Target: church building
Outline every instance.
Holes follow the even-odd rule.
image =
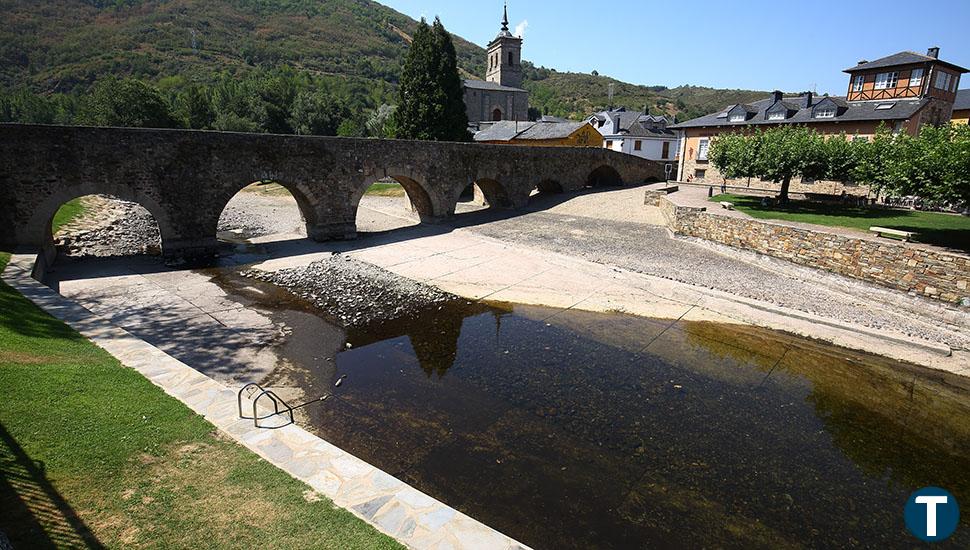
[[[523,73],[521,61],[522,38],[513,36],[510,32],[506,6],[503,15],[501,30],[494,40],[488,44],[487,50],[486,77],[484,81],[468,79],[464,81],[464,100],[470,129],[478,130],[481,122],[506,121],[528,121],[528,91],[522,89]]]

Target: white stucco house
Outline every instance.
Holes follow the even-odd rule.
[[[623,108],[613,110],[601,111],[585,119],[596,128],[604,138],[604,147],[617,151],[653,160],[675,162],[678,157],[679,134],[667,128],[669,121],[663,116],[652,115],[647,112],[629,111]]]

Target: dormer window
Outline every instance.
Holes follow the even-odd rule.
[[[815,118],[834,118],[836,115],[836,108],[831,106],[824,106],[817,109],[815,113]]]
[[[863,88],[864,80],[864,75],[858,75],[853,79],[852,90],[854,92],[861,92]]]
[[[774,112],[769,112],[767,116],[767,120],[786,120],[786,111],[776,111]]]
[[[898,82],[898,72],[888,72],[884,73],[878,73],[876,76],[874,88],[880,90],[896,87]]]
[[[729,122],[743,122],[746,120],[746,116],[743,112],[741,113],[734,113],[729,115]]]

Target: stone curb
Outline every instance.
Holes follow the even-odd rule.
[[[41,284],[31,276],[36,258],[34,254],[14,254],[1,276],[4,281],[46,312],[70,326],[115,357],[124,365],[134,369],[245,447],[389,536],[412,549],[493,549],[528,550],[526,546],[454,509],[295,425],[274,429],[254,428],[252,421],[238,418],[235,391],[213,380]]]

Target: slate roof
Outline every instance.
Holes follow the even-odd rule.
[[[503,86],[497,83],[486,81],[470,79],[466,79],[464,82],[464,86],[469,88],[476,89],[494,91],[519,92],[526,92],[526,90],[507,86]]]
[[[541,140],[562,139],[567,137],[586,124],[586,122],[549,122],[545,121],[533,122],[500,121],[492,124],[474,135],[475,141],[510,141],[514,139],[523,140]]]
[[[729,122],[726,117],[719,117],[736,106],[731,104],[721,111],[669,126],[674,129],[680,129],[700,127],[728,126],[767,125],[794,123],[837,122],[893,120],[904,120],[909,118],[930,101],[930,98],[918,99],[899,99],[880,101],[848,102],[842,97],[814,97],[811,107],[807,105],[807,95],[791,98],[783,98],[782,101],[793,104],[799,108],[791,117],[781,121],[766,121],[765,111],[774,105],[774,98],[770,97],[750,104],[756,109],[754,116],[743,122]],[[833,118],[818,119],[812,117],[812,107],[825,99],[830,99],[839,106],[845,106],[844,112]],[[877,105],[895,103],[891,109],[876,110]]]
[[[970,109],[970,89],[957,90],[956,98],[954,104],[954,110],[965,110]]]
[[[654,137],[661,136],[670,136],[675,135],[673,131],[653,127],[653,124],[663,123],[664,127],[670,122],[663,116],[646,114],[640,111],[634,111],[621,108],[615,110],[605,111],[593,114],[586,120],[593,119],[600,121],[604,121],[608,118],[614,122],[614,127],[620,130],[613,135],[650,136]]]
[[[882,58],[857,65],[843,70],[843,72],[850,73],[893,66],[913,64],[920,64],[928,62],[935,62],[966,73],[967,69],[958,66],[948,62],[926,55],[920,54],[910,51],[903,51]]]

